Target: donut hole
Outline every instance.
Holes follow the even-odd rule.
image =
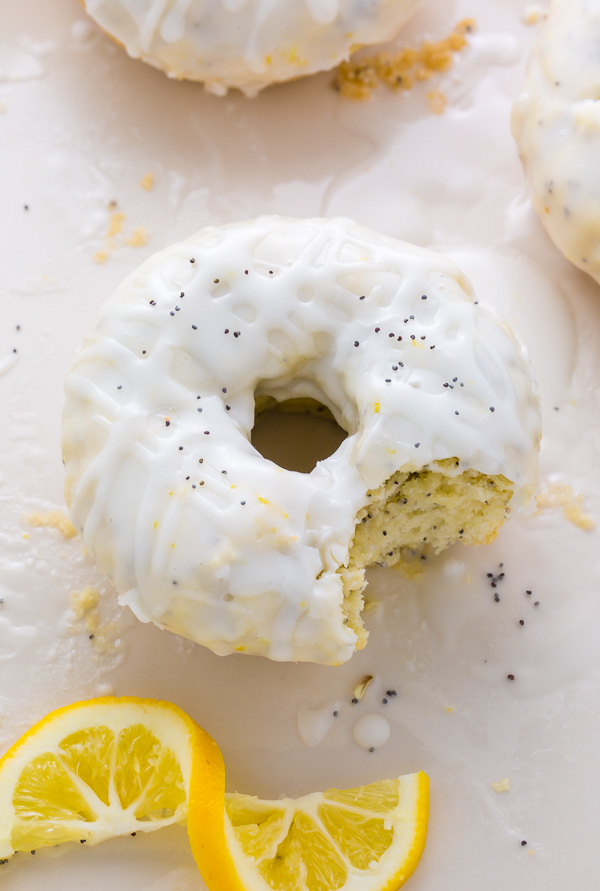
[[[346,438],[348,434],[336,421],[330,409],[312,397],[291,398],[279,402],[272,396],[263,395],[256,398],[254,425],[251,434],[251,443],[261,455],[284,469],[309,474],[318,463],[332,455]]]

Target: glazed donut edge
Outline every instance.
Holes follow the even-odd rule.
[[[81,348],[67,378],[63,428],[66,503],[91,555],[138,617],[196,641],[221,654],[244,651],[280,661],[344,662],[367,641],[361,617],[365,566],[374,562],[388,565],[432,554],[458,539],[470,544],[491,540],[512,509],[527,509],[535,491],[539,440],[539,401],[526,351],[496,314],[476,302],[468,282],[448,259],[365,229],[350,220],[263,218],[206,230],[151,257],[115,291]],[[308,475],[286,470],[261,456],[250,442],[258,395],[278,400],[312,397],[327,407],[349,436]]]
[[[210,92],[223,96],[230,88],[237,88],[251,98],[267,86],[334,68],[360,46],[389,41],[421,4],[422,0],[374,0],[366,5],[360,0],[306,0],[293,4],[260,0],[233,3],[222,0],[189,0],[183,3],[172,0],[161,0],[145,8],[134,0],[81,0],[87,12],[103,30],[124,47],[129,55],[165,72],[171,78],[201,81]]]
[[[600,283],[600,166],[598,162],[600,154],[600,5],[595,0],[553,0],[546,20],[529,58],[524,88],[514,105],[512,116],[512,130],[525,171],[532,203],[551,240],[569,261]]]

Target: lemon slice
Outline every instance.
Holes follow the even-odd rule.
[[[27,732],[0,760],[0,859],[6,859],[16,852],[73,841],[95,844],[108,838],[143,831],[152,831],[173,823],[186,822],[189,790],[197,786],[194,797],[206,811],[223,809],[224,771],[221,754],[215,742],[186,714],[170,703],[144,699],[108,697],[74,704],[53,712]]]
[[[428,777],[421,772],[342,791],[333,789],[323,793],[315,792],[300,798],[268,801],[245,795],[226,795],[224,835],[205,819],[200,808],[190,807],[188,827],[193,852],[207,886],[212,891],[320,891],[391,891],[404,883],[416,868],[425,844],[428,813]]]

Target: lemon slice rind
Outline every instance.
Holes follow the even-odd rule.
[[[226,794],[226,815],[223,828],[225,847],[220,847],[216,840],[199,851],[195,844],[194,813],[191,809],[188,826],[194,854],[209,889],[216,891],[225,887],[230,891],[310,891],[329,887],[342,891],[390,891],[399,887],[408,879],[418,864],[426,839],[429,779],[421,772],[351,790],[317,792],[298,798],[269,801],[243,795]],[[377,807],[377,788],[392,787],[397,791],[397,804]],[[380,837],[379,851],[371,847],[368,837],[373,828]],[[352,799],[357,793],[363,801],[353,803]],[[336,827],[336,814],[341,826]]]
[[[217,771],[224,772],[217,744],[182,711],[171,703],[133,698],[106,697],[68,706],[53,712],[29,730],[0,760],[0,860],[12,856],[15,852],[72,840],[96,844],[109,838],[141,831],[152,831],[173,823],[185,823],[190,786],[193,779],[195,753],[206,750],[200,764],[212,760]],[[114,742],[109,748],[113,764],[87,764],[87,783],[82,777],[86,771],[86,763],[77,761],[77,748],[88,730]],[[134,773],[137,766],[143,773],[143,779],[123,775],[126,769]],[[130,751],[119,752],[119,740],[128,733],[122,747]],[[129,800],[125,790],[129,782],[134,787]],[[148,764],[139,763],[147,752]]]

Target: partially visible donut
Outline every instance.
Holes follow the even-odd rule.
[[[222,95],[231,87],[238,88],[248,95],[254,95],[267,85],[330,69],[347,59],[355,47],[390,40],[422,0],[269,0],[156,0],[141,3],[137,0],[83,0],[87,12],[109,34],[124,46],[130,56],[141,59],[175,78],[202,81],[211,92]]]
[[[553,0],[547,20],[530,57],[524,91],[515,104],[512,119],[513,131],[525,169],[533,204],[553,242],[569,260],[600,283],[600,0]]]
[[[202,643],[217,653],[247,652],[275,659],[341,664],[367,639],[360,616],[366,563],[396,563],[406,551],[440,550],[457,539],[476,544],[493,539],[510,507],[527,507],[535,487],[539,433],[539,405],[527,355],[504,322],[477,302],[459,270],[446,258],[368,230],[348,220],[263,218],[202,232],[151,257],[117,289],[82,347],[67,378],[63,427],[66,497],[74,524],[82,531],[86,547],[138,617]],[[349,434],[336,451],[307,474],[285,470],[263,457],[250,443],[257,397],[318,399]]]

